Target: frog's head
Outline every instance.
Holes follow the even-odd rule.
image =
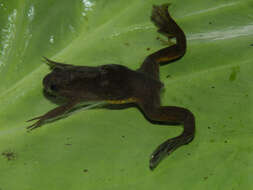
[[[61,90],[64,89],[64,84],[65,86],[64,80],[65,82],[64,76],[59,72],[55,72],[53,71],[44,77],[43,81],[44,91],[49,95],[53,96],[57,96],[59,95]]]

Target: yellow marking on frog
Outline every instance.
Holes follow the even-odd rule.
[[[160,62],[167,62],[175,59],[179,57],[178,55],[172,55],[169,57],[160,57],[155,61]]]
[[[127,98],[129,99],[117,100],[107,100],[108,103],[113,104],[122,104],[136,102],[136,99],[134,98]]]

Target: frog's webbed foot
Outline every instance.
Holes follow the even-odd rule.
[[[185,136],[181,135],[181,136],[174,138],[166,140],[166,141],[157,147],[155,151],[151,154],[150,164],[149,166],[152,171],[160,162],[163,159],[168,155],[169,155],[175,150],[179,147],[183,145],[188,144],[193,138],[193,136]]]
[[[152,12],[151,19],[153,22],[158,28],[158,32],[168,37],[168,38],[172,38],[175,37],[175,27],[170,23],[173,23],[173,21],[169,13],[168,12],[168,7],[171,5],[169,4],[165,4],[158,6],[154,5],[153,8]]]
[[[30,131],[39,127],[45,123],[50,121],[55,120],[63,116],[64,116],[64,114],[70,110],[75,106],[77,102],[74,101],[67,104],[63,105],[62,105],[52,110],[51,110],[45,114],[41,116],[33,118],[27,121],[28,122],[36,120],[38,120],[38,121],[31,125],[26,128]]]

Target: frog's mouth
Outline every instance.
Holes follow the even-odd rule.
[[[54,93],[51,91],[45,88],[43,90],[43,94],[45,98],[46,98],[52,102],[56,104],[62,104],[66,102],[66,98],[64,98],[56,95],[58,94]]]

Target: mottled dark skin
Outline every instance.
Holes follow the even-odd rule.
[[[159,79],[159,68],[161,63],[169,63],[182,57],[186,51],[186,38],[184,33],[171,17],[167,10],[169,5],[153,6],[151,19],[158,28],[159,32],[170,38],[176,38],[176,44],[158,51],[148,56],[144,61],[140,68],[135,71],[130,69],[125,66],[113,64],[94,67],[78,66],[63,64],[52,61],[46,58],[47,63],[50,67],[52,71],[43,79],[44,90],[49,94],[58,97],[65,98],[65,103],[41,116],[30,120],[39,120],[27,128],[33,130],[46,122],[63,115],[68,112],[81,102],[90,101],[104,101],[110,104],[120,104],[133,103],[137,105],[143,113],[147,119],[153,122],[157,122],[165,124],[181,124],[185,127],[183,131],[179,136],[167,140],[157,147],[157,149],[152,153],[150,161],[150,168],[154,169],[163,158],[168,155],[181,146],[187,144],[193,140],[195,131],[195,124],[194,115],[187,109],[174,106],[160,106],[160,92],[163,85]]]

